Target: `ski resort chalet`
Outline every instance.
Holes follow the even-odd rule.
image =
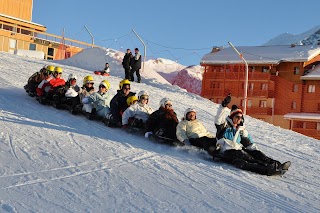
[[[83,42],[70,39],[64,37],[63,32],[61,36],[46,33],[46,26],[32,22],[32,16],[33,0],[0,0],[0,51],[8,52],[17,54],[21,54],[25,51],[32,51],[42,54],[44,59],[52,60],[68,58],[86,48],[94,46],[94,45]]]
[[[246,70],[248,70],[247,96],[246,111],[248,115],[265,121],[280,127],[292,130],[308,136],[320,139],[320,46],[285,45],[287,46],[249,46],[237,47],[241,54],[248,64],[247,68],[244,62],[235,51],[232,47],[222,49],[218,48],[213,48],[212,52],[204,55],[200,62],[204,69],[201,95],[217,103],[221,103],[225,96],[231,93],[232,101],[229,106],[235,104],[243,108],[244,104],[244,91],[246,79]]]

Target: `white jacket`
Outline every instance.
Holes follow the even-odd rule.
[[[226,119],[230,112],[230,109],[227,107],[223,107],[221,104],[218,109],[217,113],[215,117],[215,120],[214,121],[216,125],[220,125],[225,123],[226,121]]]
[[[146,122],[149,117],[149,115],[153,113],[154,111],[148,104],[144,104],[137,102],[137,103],[132,105],[125,110],[122,116],[122,123],[123,125],[128,124],[128,121],[130,117],[133,117],[137,119],[142,119],[143,123],[147,123]]]
[[[206,136],[210,138],[214,138],[214,136],[205,128],[201,122],[196,119],[192,121],[190,121],[183,119],[185,120],[180,121],[178,125],[177,126],[176,134],[179,141],[183,142],[184,140],[192,138],[198,138]]]

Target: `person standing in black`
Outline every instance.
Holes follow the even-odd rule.
[[[130,81],[134,81],[134,74],[136,71],[137,78],[137,82],[140,83],[141,83],[140,68],[141,70],[141,55],[138,48],[135,48],[135,55],[133,59],[132,60],[132,68],[130,74]]]
[[[130,49],[127,49],[127,51],[123,59],[123,60],[122,64],[125,71],[125,79],[131,80],[130,73],[131,60],[134,60],[132,59],[133,57]]]

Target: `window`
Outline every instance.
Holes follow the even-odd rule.
[[[291,109],[295,110],[297,108],[297,104],[294,100],[291,105]]]
[[[266,83],[262,83],[261,86],[261,90],[268,90],[268,84]]]
[[[298,84],[294,84],[293,87],[293,92],[298,92],[299,85]]]
[[[254,88],[254,83],[249,83],[249,87],[248,85],[249,89],[249,90],[253,90]]]
[[[299,73],[299,69],[300,71],[299,67],[294,67],[294,75],[298,75]]]
[[[315,85],[309,85],[308,88],[308,93],[315,93]]]
[[[303,128],[306,129],[307,127],[307,123],[305,122],[303,122]]]
[[[252,101],[253,100],[249,99],[247,101],[247,107],[252,107]],[[244,106],[244,102],[245,103],[243,98],[241,101],[241,106]]]
[[[255,70],[255,66],[249,66],[249,71],[254,72]]]
[[[54,48],[48,48],[48,56],[54,56]]]
[[[317,127],[317,130],[320,130],[320,123],[318,121],[317,125],[316,129]]]
[[[36,44],[30,43],[29,48],[29,50],[36,50]]]
[[[267,106],[267,101],[265,100],[260,100],[259,106],[263,108],[266,108]]]
[[[267,73],[269,72],[269,67],[267,67],[263,66],[262,68],[262,72]]]

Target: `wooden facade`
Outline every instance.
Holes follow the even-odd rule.
[[[47,33],[46,32],[46,26],[31,22],[32,18],[32,12],[33,0],[0,0],[0,51],[14,53],[17,49],[36,51],[42,51],[46,55],[44,59],[51,60],[55,60],[68,58],[76,54],[85,48],[96,46],[94,45],[79,41]]]
[[[320,120],[315,119],[311,120],[301,119],[285,119],[284,116],[288,113],[309,113],[320,114],[320,80],[302,80],[302,77],[316,65],[320,63],[320,57],[318,55],[304,62],[292,60],[292,61],[279,60],[279,63],[257,63],[249,64],[249,71],[247,101],[247,114],[254,117],[284,128],[293,130],[314,138],[320,139]],[[230,106],[235,104],[243,108],[244,102],[245,66],[241,61],[234,63],[230,60],[226,63],[219,63],[219,61],[215,61],[211,64],[208,60],[205,62],[200,62],[204,69],[201,96],[209,99],[216,103],[221,103],[225,96],[231,93],[232,97],[232,102]],[[213,59],[215,53],[211,53]]]

